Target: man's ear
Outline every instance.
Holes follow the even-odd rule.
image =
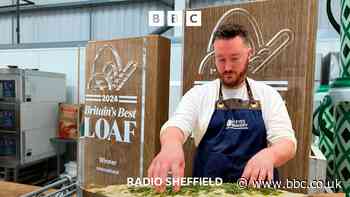
[[[252,48],[248,47],[250,48],[247,48],[248,52],[248,59],[251,59],[253,52]]]

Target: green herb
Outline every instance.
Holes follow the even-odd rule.
[[[163,193],[158,193],[151,187],[130,187],[128,188],[129,192],[133,193],[134,194],[138,194],[144,196],[158,196],[156,197],[171,196],[179,195],[188,196],[198,196],[202,193],[207,194],[213,192],[218,195],[220,194],[219,192],[214,190],[218,190],[222,189],[225,193],[230,194],[236,195],[244,193],[250,193],[248,194],[257,193],[262,194],[266,196],[273,196],[281,194],[282,192],[277,190],[273,188],[257,188],[249,187],[243,188],[238,185],[239,184],[233,183],[223,183],[222,185],[218,186],[204,186],[196,185],[186,186],[182,186],[180,191],[178,192],[174,192],[170,186],[167,187],[165,192]]]

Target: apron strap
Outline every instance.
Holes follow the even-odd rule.
[[[247,79],[245,79],[246,84],[247,88],[247,90],[249,101],[254,101],[254,98],[249,84]]]

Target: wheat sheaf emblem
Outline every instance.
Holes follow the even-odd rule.
[[[120,56],[115,48],[109,45],[105,45],[98,49],[92,65],[91,73],[91,77],[88,81],[87,89],[92,90],[110,90],[119,91],[125,84],[135,71],[137,67],[137,62],[131,61],[125,64],[122,61]],[[112,54],[112,61],[103,61],[103,65],[99,67],[97,65],[99,64],[98,60],[108,51]]]

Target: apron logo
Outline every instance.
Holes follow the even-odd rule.
[[[229,119],[226,124],[226,129],[246,129],[244,130],[248,129],[248,125],[245,120],[231,120]]]

